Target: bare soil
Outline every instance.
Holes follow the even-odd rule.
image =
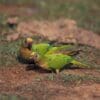
[[[21,36],[32,36],[34,34],[36,35],[37,34],[46,38],[47,39],[49,39],[51,41],[56,41],[60,43],[60,42],[63,43],[70,43],[83,44],[92,46],[96,48],[100,48],[100,44],[99,46],[100,40],[100,36],[90,31],[85,30],[78,27],[76,21],[68,19],[59,19],[55,21],[38,21],[34,20],[36,21],[33,20],[25,22],[21,22],[18,26],[17,30],[19,34],[20,32]]]
[[[46,76],[52,74],[50,73],[34,71],[33,70],[29,71],[25,70],[25,66],[15,66],[17,67],[13,67],[0,69],[0,93],[13,94],[24,96],[26,99],[33,100],[33,99],[38,100],[65,100],[67,99],[72,100],[74,98],[76,100],[81,100],[79,99],[86,100],[99,100],[100,98],[100,84],[98,83],[90,82],[92,83],[87,82],[80,84],[69,84],[71,83],[64,84],[61,79],[59,81],[55,80],[48,80],[47,81]],[[91,74],[96,76],[99,77],[100,73],[98,71],[94,70],[88,70],[76,69],[74,70],[66,70],[65,73],[74,74],[74,75],[79,74],[84,74],[86,75]],[[59,78],[59,75],[55,77],[58,78]]]
[[[27,99],[32,100],[36,99],[34,100],[67,100],[65,99],[72,100],[74,98],[76,100],[81,100],[79,99],[86,100],[99,100],[100,98],[100,84],[98,83],[91,82],[87,82],[80,84],[78,82],[76,83],[66,83],[66,84],[61,80],[63,79],[59,79],[60,76],[58,75],[56,76],[57,80],[47,80],[46,77],[48,75],[50,75],[50,73],[48,73],[41,71],[40,72],[35,70],[34,72],[33,70],[27,71],[25,68],[25,66],[20,65],[13,67],[0,69],[0,93],[13,94],[24,96]],[[76,75],[86,75],[91,74],[97,76],[95,77],[99,77],[100,73],[98,71],[94,70],[87,70],[77,69],[73,70],[67,69],[69,70],[65,70],[64,73]]]

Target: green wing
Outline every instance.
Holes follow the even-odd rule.
[[[54,47],[52,46],[47,53],[48,54],[61,53],[65,52],[70,48],[72,48],[72,45],[64,45],[60,46],[56,47],[57,46]]]
[[[62,69],[66,64],[72,63],[70,62],[74,59],[72,57],[62,54],[49,54],[51,55],[46,55],[46,61],[48,65],[48,68],[51,69],[56,69],[54,70],[58,69]]]
[[[87,65],[76,60],[72,57],[67,55],[61,54],[51,54],[49,55],[50,54],[46,55],[46,61],[49,69],[56,69],[54,70],[58,69],[62,69],[62,68],[66,66],[64,65],[71,64],[76,65],[81,68],[87,68],[88,66]]]
[[[36,44],[32,45],[32,51],[37,53],[41,56],[42,56],[46,55],[44,54],[48,52],[47,51],[52,47],[47,43],[39,43],[41,44]]]

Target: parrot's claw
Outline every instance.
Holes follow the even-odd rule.
[[[34,57],[35,53],[36,52],[32,52],[30,55],[30,59],[32,59]]]
[[[56,69],[56,74],[59,74],[60,70],[59,72],[59,69]]]

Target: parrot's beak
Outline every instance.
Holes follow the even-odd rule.
[[[38,58],[39,57],[37,53],[36,52],[32,52],[30,56],[30,59],[33,59],[36,63]]]
[[[35,52],[32,52],[30,56],[30,59],[34,58],[35,54]]]
[[[35,54],[35,52],[33,52],[32,51],[31,56],[34,56]]]

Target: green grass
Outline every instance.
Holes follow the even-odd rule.
[[[0,3],[3,4],[10,4],[8,5],[12,4],[16,4],[18,5],[25,4],[30,4],[34,1],[32,0],[0,0]]]
[[[0,67],[4,66],[2,67],[6,66],[10,66],[18,63],[17,58],[16,60],[18,52],[21,42],[20,40],[11,42],[7,42],[4,40],[6,40],[4,36],[1,36],[0,39],[1,43],[0,44]],[[4,42],[3,43],[3,41],[4,41]]]
[[[0,16],[0,32],[4,31],[3,30],[4,28],[4,30],[7,29],[6,25],[5,21],[6,19],[6,15],[2,14]],[[6,27],[6,28],[5,28],[5,27]]]
[[[0,94],[0,100],[26,100],[26,98],[16,95],[12,94]]]
[[[87,75],[78,75],[68,74],[60,73],[60,75],[59,76],[54,74],[51,74],[46,77],[48,79],[46,80],[55,81],[61,81],[65,83],[75,83],[80,82],[80,83],[88,81],[99,83],[100,83],[100,78],[98,77]]]
[[[82,82],[87,81],[91,81],[95,82],[100,83],[100,78],[98,77],[86,75],[81,76],[79,75],[65,74],[64,74],[60,77],[62,78],[64,82],[78,82],[78,81]]]
[[[62,17],[66,18],[75,19],[78,23],[78,25],[87,29],[93,30],[94,31],[100,33],[100,28],[99,30],[100,24],[100,19],[99,21],[100,15],[99,16],[100,8],[100,1],[98,0],[74,0],[76,1],[72,0],[74,1],[70,0],[61,0],[63,1],[59,0],[42,0],[42,1],[38,3],[38,7],[40,7],[40,17],[41,19],[41,15],[44,19],[56,19]]]

